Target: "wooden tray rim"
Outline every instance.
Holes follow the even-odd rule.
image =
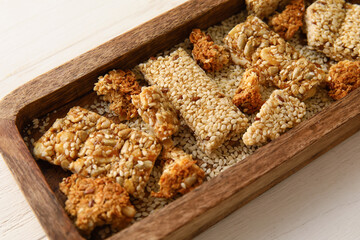
[[[110,239],[141,238],[154,239],[191,237],[198,233],[269,188],[307,163],[360,129],[360,88],[345,98],[335,103],[312,118],[302,123],[279,138],[263,147],[247,158],[196,189],[151,215],[114,235]],[[33,117],[28,106],[37,104],[47,97],[52,98],[54,93],[63,94],[63,88],[71,88],[73,83],[83,84],[82,79],[86,79],[93,73],[104,72],[112,62],[119,62],[138,48],[154,41],[161,36],[167,35],[171,28],[155,28],[155,32],[145,41],[134,41],[123,49],[119,50],[97,62],[97,67],[89,60],[99,56],[104,51],[112,51],[114,43],[127,41],[139,32],[161,22],[173,21],[174,15],[184,15],[184,9],[192,8],[195,14],[184,16],[184,22],[174,28],[180,28],[213,10],[232,7],[240,2],[233,0],[213,0],[207,1],[206,7],[199,8],[203,1],[191,0],[164,14],[54,69],[23,85],[5,97],[0,103],[0,130],[4,133],[0,137],[0,148],[4,158],[49,237],[54,239],[61,238],[78,239],[82,238],[77,231],[47,183],[31,154],[22,139],[18,129],[24,124],[23,116]],[[45,86],[56,76],[66,71],[62,81],[58,81],[43,91],[34,91],[34,86],[39,87]],[[68,100],[72,100],[85,94],[88,89],[71,94]],[[56,105],[49,106],[41,105],[40,109],[44,108],[49,111],[67,103],[61,102]],[[30,175],[23,176],[28,169],[32,171]],[[83,66],[90,65],[80,71],[75,69]],[[194,223],[198,223],[198,229],[194,229]],[[272,152],[272,158],[267,156]],[[29,92],[35,94],[23,94]],[[293,139],[297,139],[296,144]],[[44,201],[47,205],[43,206]]]

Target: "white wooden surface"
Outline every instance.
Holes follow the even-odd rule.
[[[279,239],[360,239],[360,132],[354,135],[300,171],[229,216],[198,236],[196,240],[213,239]],[[0,0],[0,98],[27,81],[144,22],[186,1],[183,0],[148,0],[126,1],[105,0],[101,1],[87,0],[72,1],[68,0]],[[0,239],[46,239],[44,232],[17,185],[6,165],[0,156]]]

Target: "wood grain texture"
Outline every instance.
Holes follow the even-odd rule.
[[[353,104],[359,96],[359,91],[356,91],[349,100],[340,102],[344,105],[333,105],[329,113],[321,118],[317,117],[293,130],[267,146],[250,158],[211,181],[192,193],[185,196],[157,213],[114,236],[114,238],[128,237],[139,238],[181,238],[193,236],[231,212],[293,172],[355,131],[359,129],[359,108]],[[1,115],[4,119],[0,121],[1,130],[6,134],[0,140],[0,145],[4,155],[22,188],[26,196],[36,193],[33,200],[29,200],[47,231],[51,228],[58,230],[58,226],[50,225],[48,220],[50,216],[45,215],[46,211],[55,207],[55,214],[65,219],[64,230],[73,233],[74,230],[64,216],[64,212],[47,183],[51,180],[44,181],[39,169],[21,140],[12,117],[19,119],[17,125],[20,129],[23,122],[35,116],[43,114],[85,94],[91,89],[95,76],[106,70],[105,66],[113,67],[120,66],[122,61],[126,61],[126,56],[121,61],[121,57],[109,56],[114,53],[109,51],[108,59],[99,61],[103,64],[103,69],[94,63],[94,59],[99,60],[99,55],[88,55],[88,57],[94,57],[93,62],[85,58],[77,59],[60,67],[61,71],[56,69],[40,77],[21,89],[14,92],[12,97],[6,99],[1,106],[1,113],[8,113],[9,109],[15,114],[9,116]],[[148,41],[138,43],[141,47],[150,46],[143,54],[144,59],[154,54],[151,46],[157,43],[156,39],[170,46],[176,42],[182,41],[182,36],[186,36],[189,32],[174,36],[175,31],[168,29],[167,35],[163,33],[159,35],[150,35]],[[214,5],[213,7],[222,5],[220,9],[207,12],[203,12],[193,15],[194,19],[200,19],[197,26],[205,26],[211,25],[212,21],[206,22],[210,18],[214,22],[221,18],[214,18],[227,8],[219,2],[227,2],[229,9],[235,1],[217,1],[221,5]],[[84,62],[98,66],[99,73],[90,68],[79,70],[71,65]],[[36,202],[38,193],[42,197],[40,201],[50,200],[50,207],[39,211],[40,205]],[[302,139],[298,145],[292,144],[290,150],[281,155],[285,150],[284,146],[288,147],[287,141],[295,139]],[[31,184],[36,178],[40,182],[39,189],[32,190],[32,184],[23,185],[24,180]],[[34,177],[17,176],[34,168]],[[187,29],[193,22],[190,18],[185,25],[180,25],[179,30]],[[71,73],[77,73],[76,78],[65,78],[66,82],[62,82],[62,75],[70,77]],[[20,94],[36,95],[18,100]],[[141,50],[133,46],[130,50],[137,54]],[[51,238],[57,238],[64,235],[56,235],[48,233]],[[268,158],[269,153],[274,154],[274,160]],[[80,87],[79,91],[74,92],[72,87]],[[157,45],[158,51],[167,47]],[[49,81],[50,77],[55,77],[55,83]],[[229,186],[224,189],[224,182],[229,182]],[[14,149],[19,150],[24,153],[13,153]],[[17,137],[12,141],[8,141],[8,137]],[[334,115],[338,109],[342,109],[338,115]],[[314,131],[321,132],[317,134],[314,138]],[[53,173],[42,172],[48,176]],[[70,65],[70,73],[66,71]],[[44,92],[37,89],[45,88]],[[25,167],[19,166],[26,162]],[[47,168],[42,165],[41,170]],[[107,44],[102,45],[107,49]],[[195,5],[189,5],[192,9]],[[74,238],[78,237],[75,232]]]
[[[13,121],[9,120],[0,119],[0,132],[2,132],[0,139],[0,146],[2,154],[8,165],[8,166],[13,173],[23,192],[38,218],[43,224],[43,226],[48,236],[53,239],[83,239],[80,235],[51,190],[44,177],[22,139]],[[57,229],[61,229],[61,231],[57,231]]]

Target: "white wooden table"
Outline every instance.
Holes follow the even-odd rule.
[[[360,239],[360,132],[354,135],[300,171],[235,212],[200,235],[195,239],[245,239],[249,240],[272,239]],[[183,0],[148,0],[126,1],[105,0],[101,1],[87,0],[72,1],[68,0],[35,0],[31,1],[19,0],[0,0],[0,99],[19,86],[39,75],[162,13],[186,1]],[[45,239],[46,235],[18,187],[6,165],[0,156],[0,239]]]

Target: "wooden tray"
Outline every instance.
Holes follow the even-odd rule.
[[[11,93],[0,102],[0,148],[5,160],[47,234],[52,239],[83,239],[65,212],[63,206],[63,199],[59,196],[57,188],[61,175],[44,163],[36,162],[21,137],[20,132],[30,120],[65,106],[70,106],[89,95],[98,76],[114,68],[130,68],[156,54],[182,41],[188,36],[192,28],[206,28],[227,18],[244,8],[244,2],[236,0],[192,0],[68,62],[63,65],[48,72],[27,83]],[[191,238],[279,182],[360,129],[360,88],[313,117],[289,131],[274,141],[259,149],[253,154],[193,191],[180,198],[142,220],[112,236],[108,239],[178,239]]]

